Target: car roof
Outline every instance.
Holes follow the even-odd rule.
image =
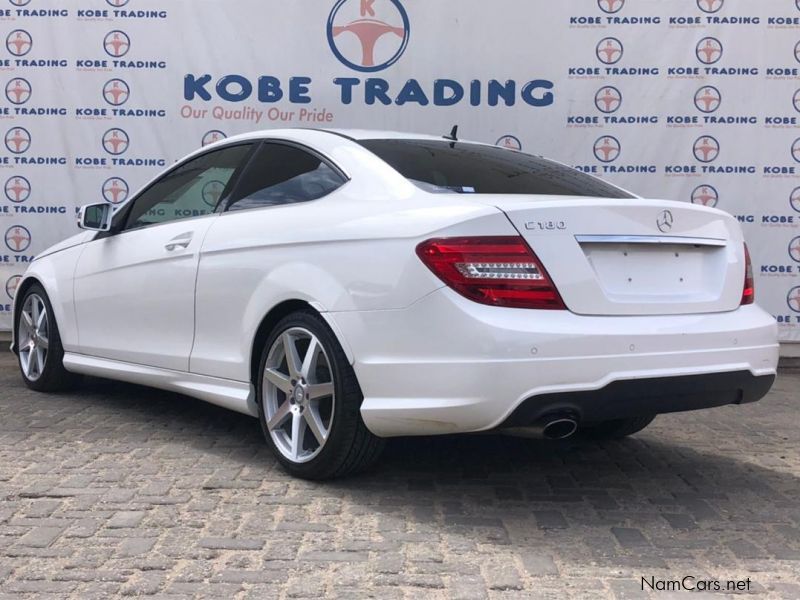
[[[404,132],[388,130],[349,129],[335,129],[331,128],[322,130],[328,132],[358,140],[385,139],[399,139],[432,140],[442,141],[444,134],[439,136],[409,132]]]
[[[224,145],[233,141],[288,137],[295,138],[304,134],[325,133],[342,137],[355,141],[382,139],[398,139],[444,141],[449,140],[443,135],[435,135],[387,130],[381,130],[334,128],[310,128],[295,127],[291,128],[282,128],[258,130],[240,134],[218,141],[214,145]],[[484,144],[473,140],[459,139],[458,142]]]

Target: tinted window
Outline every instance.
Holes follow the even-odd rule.
[[[207,153],[184,164],[165,175],[135,200],[127,219],[125,229],[130,229],[213,213],[216,205],[224,194],[235,171],[250,151],[251,144],[230,147]]]
[[[433,140],[364,140],[359,143],[378,156],[407,178],[428,191],[443,193],[518,194],[589,196],[612,198],[631,198],[632,196],[601,180],[571,168],[542,158],[491,146]]]
[[[229,204],[228,210],[238,210],[309,201],[325,196],[339,187],[345,182],[344,178],[323,160],[312,154],[296,147],[282,144],[266,143],[261,146],[243,174]]]

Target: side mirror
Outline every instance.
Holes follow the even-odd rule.
[[[98,231],[109,231],[111,227],[112,213],[112,206],[107,203],[100,203],[96,204],[86,205],[80,208],[78,216],[78,226],[82,229]]]

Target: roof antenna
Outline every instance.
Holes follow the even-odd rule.
[[[443,139],[448,139],[454,141],[458,141],[457,137],[458,125],[454,125],[451,130],[451,131],[448,137],[448,135],[442,136],[445,138]]]

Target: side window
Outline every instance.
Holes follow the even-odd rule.
[[[221,149],[205,154],[190,161],[170,172],[152,185],[140,196],[136,198],[126,221],[125,230],[213,213],[236,169],[248,155],[253,144],[245,144]]]
[[[259,149],[243,174],[227,209],[238,210],[309,201],[323,197],[341,186],[346,180],[324,161],[310,153],[292,146],[274,143],[265,143]]]

